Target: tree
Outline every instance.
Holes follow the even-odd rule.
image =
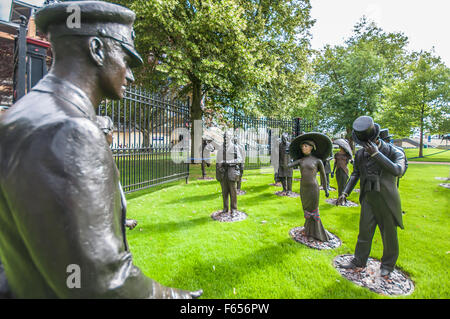
[[[408,135],[412,133],[412,129],[419,128],[420,133],[419,156],[423,157],[423,138],[425,130],[431,132],[448,133],[444,131],[447,128],[450,115],[450,106],[449,102],[450,88],[450,70],[441,61],[439,57],[433,55],[431,52],[422,51],[413,53],[404,78],[398,79],[393,85],[385,88],[386,97],[384,101],[384,107],[380,115],[380,122],[393,129],[401,135]]]
[[[402,33],[386,33],[372,22],[364,18],[354,27],[354,34],[346,41],[345,45],[336,46],[332,47],[328,45],[318,54],[314,61],[314,80],[318,86],[317,93],[317,107],[322,124],[336,132],[346,130],[347,138],[351,140],[352,122],[361,115],[372,115],[377,111],[383,96],[383,87],[402,74],[404,48],[407,43],[407,39]]]
[[[301,87],[307,88],[301,68],[307,69],[307,57],[309,44],[308,29],[313,23],[309,18],[310,7],[309,0],[281,1],[259,0],[171,0],[161,1],[119,0],[122,4],[127,6],[136,12],[136,45],[147,63],[136,74],[137,81],[147,86],[163,84],[167,91],[174,91],[178,94],[188,94],[192,97],[191,110],[191,122],[202,119],[202,101],[208,98],[212,104],[241,109],[245,109],[255,112],[259,104],[268,113],[278,106],[269,103],[262,93],[269,97],[274,97],[272,103],[296,100],[290,97],[293,93],[300,94],[303,90],[296,90]],[[290,88],[281,92],[280,87]]]

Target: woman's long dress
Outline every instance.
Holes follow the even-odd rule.
[[[335,158],[336,174],[336,179],[338,187],[338,192],[339,196],[343,194],[342,193],[348,180],[349,176],[349,171],[347,166],[351,158],[351,156],[346,153],[338,152],[337,152],[334,157]]]
[[[305,233],[308,237],[312,237],[321,241],[327,241],[330,239],[321,222],[319,211],[319,198],[320,192],[319,185],[316,178],[317,172],[321,172],[321,180],[325,179],[323,165],[322,161],[312,155],[310,155],[302,158],[299,162],[301,173],[300,193],[303,211],[304,211],[305,222],[304,227]],[[322,183],[325,187],[324,183]]]

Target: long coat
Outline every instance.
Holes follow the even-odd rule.
[[[359,200],[362,202],[366,193],[373,190],[377,191],[387,206],[390,212],[393,216],[398,226],[403,229],[401,202],[397,186],[397,178],[402,175],[405,169],[405,157],[403,153],[394,146],[381,141],[381,145],[379,148],[379,154],[375,155],[376,158],[371,158],[369,154],[363,149],[358,150],[355,155],[354,169],[344,190],[349,195],[360,178],[360,195]]]
[[[20,100],[0,118],[0,255],[8,282],[15,297],[24,298],[156,298],[169,297],[172,291],[147,277],[133,264],[131,254],[127,247],[119,186],[119,175],[110,149],[103,133],[96,124],[94,108],[84,92],[71,84],[48,74],[32,91]],[[72,265],[78,265],[81,288],[69,288],[67,283],[71,274]]]

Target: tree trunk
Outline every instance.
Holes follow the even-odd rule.
[[[195,134],[194,129],[194,121],[197,120],[202,120],[202,110],[201,106],[202,94],[201,82],[199,81],[192,81],[192,99],[190,116],[191,126],[191,163],[194,163],[195,154],[194,147],[194,138]],[[202,132],[199,133],[202,134]]]
[[[423,157],[423,139],[424,121],[424,106],[422,105],[421,111],[420,128],[420,133],[419,150],[419,157]]]

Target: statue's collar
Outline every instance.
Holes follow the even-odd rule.
[[[73,105],[81,112],[87,117],[94,121],[96,120],[96,116],[93,105],[90,100],[87,96],[81,89],[69,82],[61,79],[51,74],[48,74],[31,90],[36,91],[51,93]]]

